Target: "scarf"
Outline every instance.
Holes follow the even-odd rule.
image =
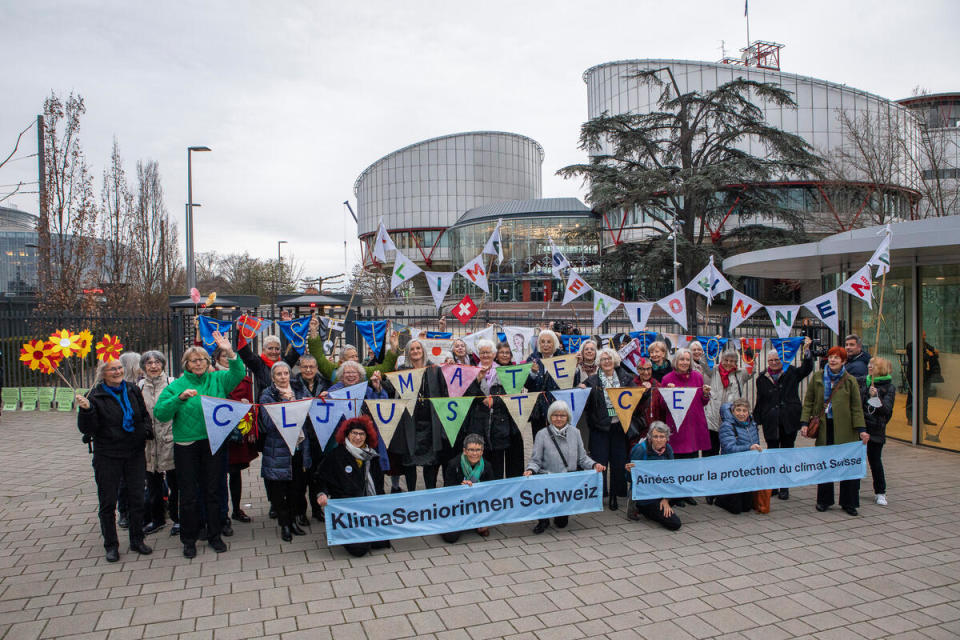
[[[270,359],[265,354],[260,354],[260,359],[266,366],[268,370],[277,362],[279,361],[279,359],[275,360]]]
[[[782,367],[779,369],[774,371],[768,367],[767,371],[767,375],[772,379],[774,383],[778,382],[779,378],[783,373],[785,369]]]
[[[467,459],[466,455],[462,454],[460,462],[461,469],[463,473],[465,481],[475,482],[479,482],[484,469],[484,460],[482,456],[477,464],[478,465],[472,467]]]
[[[584,380],[588,377],[595,374],[599,372],[599,366],[596,357],[593,362],[589,363],[585,360],[579,365],[583,373],[582,379]]]
[[[730,381],[729,377],[731,373],[734,373],[735,369],[731,370],[727,370],[722,366],[718,366],[717,370],[720,376],[721,382],[724,389],[729,388]]]
[[[826,417],[832,419],[833,417],[831,397],[834,385],[840,380],[845,373],[845,367],[842,366],[839,372],[834,374],[828,365],[823,371],[824,393],[824,402],[826,405]]]
[[[651,361],[652,367],[654,372],[662,371],[669,366],[669,361],[665,359],[660,365],[656,364]]]
[[[602,370],[597,373],[603,389],[615,388],[619,386],[619,380],[615,372],[609,378]],[[608,416],[612,418],[617,415],[609,395],[608,393],[604,393],[604,397],[608,414]]]
[[[345,439],[343,444],[354,459],[358,461],[363,468],[365,476],[365,491],[364,496],[372,496],[377,494],[370,470],[370,466],[369,461],[378,456],[378,453],[368,446],[361,449],[353,445],[349,441]]]
[[[131,434],[134,430],[133,421],[133,410],[129,400],[125,381],[121,381],[119,387],[110,387],[104,382],[102,386],[107,392],[111,394],[120,405],[123,412],[122,428],[127,432]]]
[[[892,376],[890,375],[879,376],[875,377],[868,375],[866,378],[866,385],[868,388],[876,383],[888,383],[892,381]]]
[[[479,382],[483,395],[490,395],[491,388],[498,380],[496,372],[497,365],[494,361],[485,375],[479,378]]]
[[[548,426],[554,436],[562,438],[566,438],[568,427],[570,425],[565,425],[563,429],[558,430],[554,425],[550,424]]]

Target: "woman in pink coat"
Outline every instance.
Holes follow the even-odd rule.
[[[690,387],[699,389],[681,425],[677,426],[665,405],[663,410],[667,415],[667,423],[671,430],[670,442],[676,459],[698,457],[700,451],[711,449],[711,441],[705,411],[705,407],[710,401],[710,386],[705,384],[702,376],[698,371],[692,370],[692,355],[688,349],[682,348],[675,353],[672,371],[664,376],[661,382],[660,387]],[[696,501],[692,498],[684,498],[687,504],[695,505]]]

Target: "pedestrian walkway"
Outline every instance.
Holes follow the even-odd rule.
[[[250,524],[237,523],[226,554],[217,555],[200,542],[196,559],[186,560],[168,528],[146,538],[156,551],[145,558],[129,553],[121,531],[121,561],[111,565],[103,559],[90,458],[71,414],[28,414],[9,412],[0,419],[0,638],[29,638],[343,638],[530,639],[605,638],[715,638],[775,640],[781,638],[958,638],[960,629],[960,455],[890,443],[885,450],[890,506],[873,505],[869,479],[863,483],[861,517],[851,518],[836,508],[821,514],[813,509],[814,488],[793,489],[789,502],[774,500],[771,514],[734,516],[704,503],[679,510],[684,528],[673,534],[644,522],[627,521],[623,510],[572,517],[570,528],[532,535],[532,522],[498,527],[486,539],[466,534],[457,545],[446,545],[437,537],[396,540],[393,549],[355,560],[340,549],[327,549],[318,522],[308,535],[284,544],[268,513],[257,464],[244,475],[245,509],[255,520]]]

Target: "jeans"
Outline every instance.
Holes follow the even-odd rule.
[[[201,502],[204,507],[208,530],[213,540],[219,538],[221,527],[220,485],[224,479],[224,468],[222,459],[211,454],[208,440],[200,440],[189,444],[176,444],[174,448],[175,466],[179,483],[181,488],[180,503],[181,542],[188,544],[195,543],[200,533],[201,517]]]
[[[143,525],[144,499],[143,488],[145,480],[145,455],[142,449],[123,458],[110,457],[95,453],[92,460],[97,488],[99,507],[98,513],[105,549],[116,549],[119,545],[116,527],[117,499],[121,481],[125,481],[125,495],[128,508],[129,529],[128,530],[130,543],[143,541]]]

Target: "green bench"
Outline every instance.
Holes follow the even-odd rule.
[[[14,411],[18,409],[20,401],[20,387],[4,387],[0,396],[0,401],[2,401],[2,409],[5,411]]]
[[[33,411],[37,409],[37,407],[39,396],[39,389],[36,387],[22,387],[20,391],[21,403],[21,411]]]
[[[56,391],[56,398],[57,410],[63,412],[71,411],[73,409],[74,393],[69,387],[59,387]]]
[[[37,409],[41,411],[49,411],[51,410],[55,395],[55,389],[52,387],[40,387],[38,391],[38,400]]]

